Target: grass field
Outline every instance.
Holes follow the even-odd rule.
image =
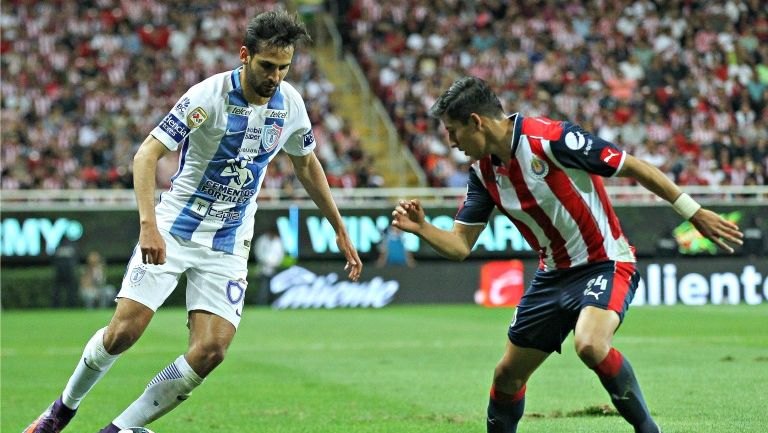
[[[227,432],[313,433],[352,432],[485,432],[484,415],[492,369],[502,352],[511,309],[488,310],[473,306],[411,306],[369,310],[277,311],[255,308],[248,309],[226,361],[192,395],[186,403],[149,427],[158,433]],[[768,421],[768,305],[759,306],[645,307],[632,309],[614,345],[632,361],[652,411],[667,433],[765,432]],[[59,394],[91,333],[107,321],[112,311],[8,311],[2,313],[2,432],[18,432]],[[618,433],[632,431],[619,416],[584,415],[584,409],[610,402],[593,373],[582,365],[574,354],[570,337],[561,356],[552,356],[529,382],[526,415],[519,430],[526,433],[561,432]],[[160,310],[142,340],[120,359],[88,397],[67,432],[94,433],[109,422],[139,394],[151,377],[186,349],[185,313],[179,309]]]

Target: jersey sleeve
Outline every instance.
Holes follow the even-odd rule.
[[[212,102],[213,98],[204,91],[204,87],[199,84],[189,89],[179,100],[177,103],[156,127],[152,130],[151,135],[158,139],[171,151],[175,151],[182,142],[201,128],[213,113],[214,107]]]
[[[564,122],[562,136],[557,140],[550,141],[548,150],[549,156],[555,158],[556,162],[565,167],[579,169],[605,177],[610,177],[619,172],[626,158],[626,152],[622,150],[616,145],[582,129],[579,125]]]
[[[293,107],[297,112],[296,117],[297,126],[286,141],[283,150],[292,155],[297,156],[303,156],[312,152],[316,146],[316,142],[312,131],[312,127],[303,99],[297,94],[296,102]]]
[[[467,191],[467,196],[461,207],[459,208],[455,217],[455,221],[467,225],[482,225],[486,224],[493,211],[495,204],[489,193],[477,175],[474,169],[470,169]]]

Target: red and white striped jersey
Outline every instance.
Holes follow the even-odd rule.
[[[545,270],[565,269],[585,264],[610,260],[622,262],[635,262],[634,249],[626,240],[605,190],[601,177],[611,177],[621,169],[627,154],[613,144],[585,131],[575,124],[538,117],[527,118],[515,113],[510,119],[514,119],[514,132],[510,150],[513,158],[505,167],[498,157],[491,155],[473,163],[468,184],[467,198],[456,214],[456,223],[472,225],[486,224],[495,206],[509,217],[534,250],[540,252],[541,268]]]

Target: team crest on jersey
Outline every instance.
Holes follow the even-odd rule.
[[[142,266],[138,266],[134,267],[130,274],[129,280],[131,284],[138,284],[143,278],[146,273],[146,269]]]
[[[187,117],[187,124],[192,128],[197,128],[201,126],[207,119],[208,115],[205,110],[201,107],[197,107],[191,111]]]
[[[221,177],[228,180],[228,186],[232,188],[239,189],[245,188],[254,181],[254,177],[252,171],[246,166],[251,160],[250,156],[246,155],[242,155],[235,159],[231,160],[232,161],[221,173]]]
[[[544,161],[538,158],[534,157],[531,161],[530,168],[531,168],[531,172],[534,177],[540,178],[544,178],[548,173],[549,169],[548,164]]]
[[[262,146],[264,153],[268,153],[274,149],[278,142],[282,132],[283,128],[275,123],[273,123],[270,125],[265,127],[262,133]]]
[[[179,114],[183,116],[185,112],[188,108],[190,104],[190,100],[188,97],[184,97],[175,107],[175,109]]]

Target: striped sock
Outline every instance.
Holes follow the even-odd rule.
[[[628,360],[616,349],[611,348],[606,358],[593,368],[604,387],[609,392],[612,402],[618,411],[635,429],[635,433],[660,433],[659,428],[652,419],[632,368]]]
[[[524,413],[526,385],[524,384],[520,390],[514,394],[507,394],[498,390],[493,385],[491,389],[487,415],[487,433],[516,433],[518,424]]]
[[[143,426],[159,418],[173,409],[186,400],[193,389],[202,383],[203,379],[196,374],[183,356],[178,357],[175,361],[160,372],[150,381],[142,395],[135,401],[119,416],[113,421],[113,425],[123,428],[138,426]]]

